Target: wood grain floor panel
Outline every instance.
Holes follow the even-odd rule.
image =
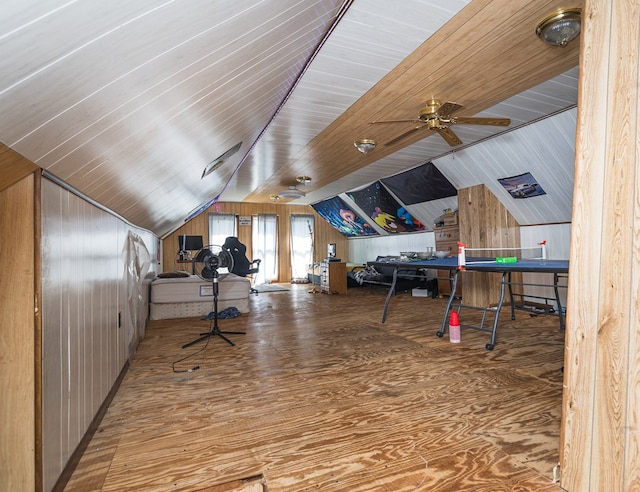
[[[365,288],[350,289],[346,297],[308,293],[309,286],[293,284],[288,292],[264,293],[251,297],[251,314],[219,322],[220,330],[246,331],[246,335],[228,335],[238,344],[233,347],[217,336],[186,349],[180,347],[210,329],[210,321],[195,319],[150,321],[145,337],[103,421],[65,490],[72,491],[198,491],[262,474],[269,491],[335,491],[560,491],[551,481],[552,469],[558,459],[562,377],[563,334],[557,329],[557,319],[519,315],[518,320],[502,319],[495,351],[484,350],[490,334],[463,329],[461,345],[434,336],[440,325],[445,301],[399,294],[392,299],[394,310],[384,325],[380,320],[385,291]]]

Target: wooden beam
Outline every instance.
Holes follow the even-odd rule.
[[[640,489],[640,392],[640,254],[640,157],[638,152],[640,3],[623,0],[586,0],[584,8],[575,173],[568,304],[562,450],[562,487],[572,491],[595,490],[620,491]]]

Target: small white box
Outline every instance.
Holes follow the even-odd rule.
[[[412,289],[412,296],[417,297],[431,297],[432,293],[428,290],[429,289],[416,287]]]

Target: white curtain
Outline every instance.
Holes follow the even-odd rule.
[[[213,245],[222,246],[224,243],[226,238],[232,236],[236,236],[236,216],[233,214],[224,214],[210,213],[208,217],[209,219],[209,240],[208,245]]]
[[[261,259],[261,261],[258,274],[253,278],[256,285],[268,283],[278,279],[277,246],[277,215],[258,215],[252,217],[252,260]]]
[[[292,282],[298,282],[307,280],[307,267],[313,263],[313,251],[314,215],[295,215],[291,214],[291,260]]]

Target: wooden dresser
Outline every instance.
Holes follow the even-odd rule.
[[[347,286],[346,263],[342,262],[335,262],[323,261],[320,265],[320,279],[321,289],[322,293],[347,295]]]
[[[455,224],[456,225],[447,225],[440,227],[434,228],[436,251],[449,251],[450,255],[457,255],[458,251],[458,242],[460,238],[459,225]],[[438,286],[439,294],[449,296],[450,294],[450,284],[447,280],[449,277],[449,271],[442,270],[438,270]],[[462,292],[462,287],[461,276],[459,276],[455,295],[460,296]]]
[[[449,251],[451,255],[457,255],[458,250],[458,246],[457,244],[460,238],[459,225],[447,225],[434,229],[436,250],[441,251]]]

